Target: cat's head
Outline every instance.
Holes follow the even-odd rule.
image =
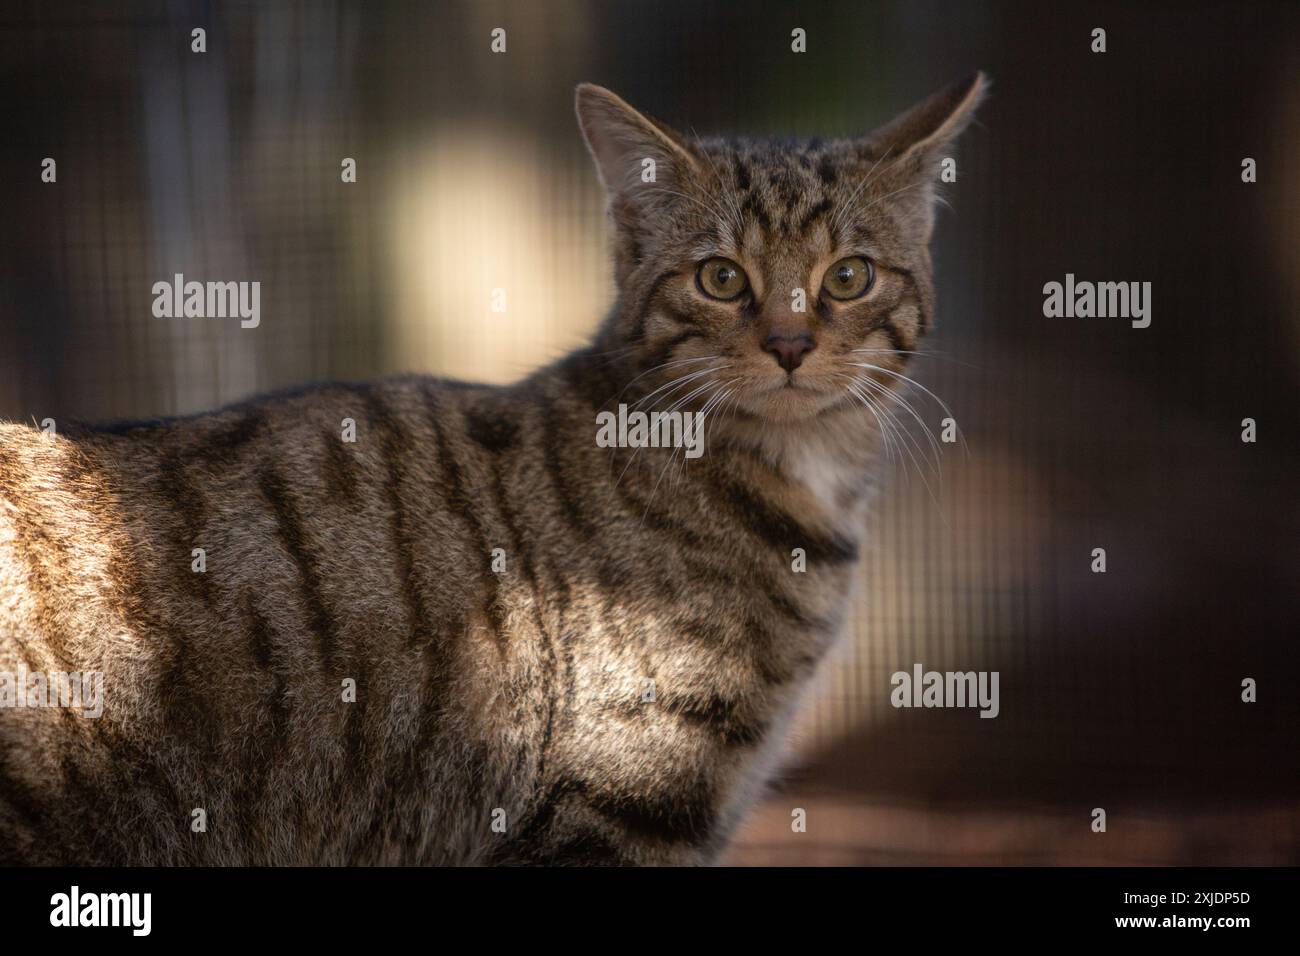
[[[984,94],[985,79],[980,72],[933,95],[887,124],[861,138],[800,142],[689,138],[640,113],[607,89],[585,84],[577,89],[578,120],[606,191],[614,232],[619,304],[598,342],[607,353],[621,350],[649,387],[662,388],[652,407],[700,408],[725,402],[742,415],[772,423],[800,423],[856,401],[854,391],[870,393],[864,379],[887,389],[931,323],[933,296],[928,248],[943,161]]]

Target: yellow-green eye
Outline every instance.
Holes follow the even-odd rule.
[[[701,264],[697,273],[697,283],[701,291],[712,298],[726,301],[736,299],[748,286],[747,276],[738,264],[726,258],[716,257],[707,260]]]
[[[823,288],[833,299],[844,300],[858,298],[867,292],[873,285],[875,276],[874,269],[870,261],[862,257],[855,256],[842,259],[830,266],[823,279]]]

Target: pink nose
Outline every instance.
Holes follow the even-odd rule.
[[[801,365],[804,355],[815,347],[815,343],[811,336],[806,333],[802,333],[794,336],[784,336],[770,335],[764,343],[763,349],[773,355],[780,366],[788,372],[792,372]]]

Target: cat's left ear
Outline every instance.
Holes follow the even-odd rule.
[[[977,72],[937,92],[873,132],[866,140],[870,153],[881,159],[887,179],[898,189],[906,189],[910,195],[901,195],[897,205],[908,210],[927,241],[933,226],[933,202],[943,160],[949,157],[959,135],[972,121],[975,111],[986,95],[989,84],[985,73]]]
[[[640,113],[611,91],[585,82],[577,87],[575,105],[580,127],[616,217],[620,208],[639,209],[644,214],[658,202],[663,190],[679,188],[686,178],[698,173],[697,161],[681,135],[662,124]]]

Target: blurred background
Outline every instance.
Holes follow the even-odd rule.
[[[594,80],[685,132],[816,136],[859,134],[975,67],[991,73],[994,92],[965,138],[937,231],[938,329],[910,371],[954,409],[970,453],[947,447],[941,476],[896,469],[876,510],[851,635],[797,728],[790,765],[730,851],[730,863],[1300,863],[1298,664],[1300,305],[1300,7],[1293,3],[1145,4],[654,2],[22,3],[0,9],[0,80],[7,122],[0,143],[0,419],[92,420],[196,412],[280,386],[417,371],[506,383],[584,341],[613,299],[601,195],[571,114],[574,84]],[[918,663],[931,670],[999,670],[1002,715],[983,721],[971,710],[894,710],[889,675]],[[1070,272],[1082,280],[1152,282],[1153,325],[1139,331],[1123,319],[1045,319],[1042,286]],[[262,321],[154,319],[152,285],[180,272],[189,279],[260,280]],[[934,430],[944,413],[921,392],[913,395]],[[1258,703],[1241,702],[1243,679],[1258,681]],[[807,833],[791,832],[794,807],[808,811]],[[1107,833],[1091,832],[1094,807],[1107,809]],[[790,52],[793,28],[806,30],[807,53]],[[1096,547],[1107,550],[1107,573],[1090,572]],[[41,182],[44,158],[57,160],[57,182]],[[1242,183],[1244,158],[1257,161],[1258,182]],[[507,312],[490,310],[492,289],[506,290]],[[1107,30],[1107,52],[1090,52],[1096,27]],[[506,29],[506,53],[489,49],[495,27]],[[191,52],[193,28],[206,30],[206,53]],[[1246,417],[1257,420],[1258,441],[1240,440]],[[356,183],[341,182],[343,159],[356,160]]]

